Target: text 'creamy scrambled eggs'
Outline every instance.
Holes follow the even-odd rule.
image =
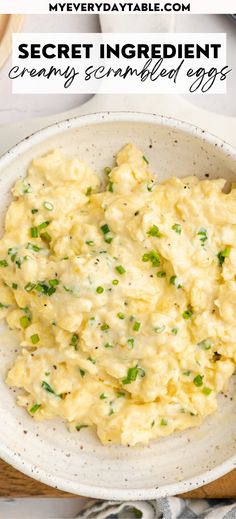
[[[172,179],[155,186],[146,157],[130,143],[117,154],[117,167],[105,169],[106,179],[104,187],[95,172],[85,163],[77,159],[69,160],[56,151],[32,161],[26,179],[18,181],[13,189],[14,199],[6,215],[5,233],[0,243],[0,315],[7,320],[9,327],[19,331],[22,349],[7,377],[7,384],[23,389],[17,400],[37,421],[59,416],[68,422],[71,432],[94,425],[101,441],[133,445],[197,425],[217,408],[216,394],[225,389],[235,367],[236,319],[236,190],[223,194],[224,180],[201,181],[194,177]]]

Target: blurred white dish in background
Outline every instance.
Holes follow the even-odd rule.
[[[11,64],[11,57],[0,71],[0,89],[1,93],[0,104],[0,124],[13,122],[28,118],[44,116],[64,112],[72,109],[88,101],[93,96],[82,94],[72,94],[68,95],[64,94],[56,94],[28,95],[12,94],[12,81],[8,78],[8,74]],[[43,33],[47,32],[52,34],[56,32],[76,32],[80,33],[85,32],[100,32],[98,16],[88,15],[69,15],[71,14],[61,15],[54,14],[52,15],[26,15],[21,32],[38,32]]]

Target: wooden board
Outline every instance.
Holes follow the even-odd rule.
[[[36,481],[22,474],[11,467],[11,466],[0,460],[0,497],[10,497],[14,498],[19,497],[30,497],[34,496],[51,497],[75,497],[75,496],[47,486]],[[222,478],[212,483],[188,493],[182,495],[181,497],[194,498],[236,498],[236,469]]]
[[[20,31],[23,23],[24,17],[23,15],[16,15],[0,14],[0,69],[4,64],[10,55],[12,47],[12,34]]]

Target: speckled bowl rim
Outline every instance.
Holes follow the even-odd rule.
[[[141,489],[136,488],[132,489],[108,488],[69,481],[65,478],[51,476],[49,472],[34,466],[27,461],[22,462],[21,458],[16,459],[10,449],[2,444],[0,446],[0,457],[15,468],[28,476],[52,487],[77,495],[109,500],[134,500],[153,499],[167,496],[171,496],[190,491],[215,480],[228,473],[236,467],[236,454],[212,469],[196,476],[173,484],[166,485]],[[225,156],[230,156],[236,160],[236,149],[221,139],[191,124],[173,118],[155,114],[128,111],[124,112],[109,111],[107,112],[99,112],[67,119],[63,121],[53,124],[33,133],[25,138],[0,157],[0,168],[5,167],[11,160],[16,158],[21,155],[35,145],[39,144],[45,140],[64,131],[85,126],[110,122],[129,122],[161,125],[184,132],[210,144],[220,148],[222,152]]]

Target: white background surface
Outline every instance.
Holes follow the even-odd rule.
[[[75,518],[78,513],[86,503],[88,499],[72,498],[63,498],[59,499],[53,498],[48,499],[46,498],[24,498],[20,499],[0,499],[0,519],[70,519]]]
[[[97,96],[88,101],[88,96],[73,95],[69,96],[59,95],[25,96],[11,95],[9,82],[6,78],[6,71],[9,66],[9,61],[0,75],[0,153],[5,151],[22,138],[31,132],[58,120],[62,120],[67,116],[103,110],[132,110],[161,113],[179,118],[190,122],[208,130],[236,146],[236,89],[235,70],[227,96],[201,96],[189,97],[157,95],[147,96]],[[229,66],[235,66],[236,44],[236,25],[225,16],[215,15],[180,15],[175,19],[170,15],[134,16],[124,16],[105,15],[100,18],[103,31],[133,31],[137,32],[154,31],[170,31],[174,29],[178,32],[223,32],[227,31],[229,40],[228,61]],[[84,502],[78,499],[46,499],[11,500],[0,500],[0,519],[17,518],[31,519],[64,518],[75,517],[76,513]],[[100,30],[99,19],[96,15],[73,15],[54,16],[26,16],[23,31],[59,32],[64,31],[95,32]],[[89,103],[83,105],[85,101]]]
[[[11,66],[11,60],[10,58],[4,67],[0,72],[0,124],[8,123],[14,121],[24,118],[36,117],[56,113],[64,112],[80,105],[91,97],[87,95],[73,95],[68,96],[58,95],[43,95],[35,97],[35,95],[22,96],[10,93],[12,86],[7,74]],[[70,15],[60,16],[54,14],[53,17],[45,15],[26,15],[24,23],[22,28],[22,32],[48,32],[52,34],[56,32],[99,32],[100,28],[98,16],[79,15]]]

